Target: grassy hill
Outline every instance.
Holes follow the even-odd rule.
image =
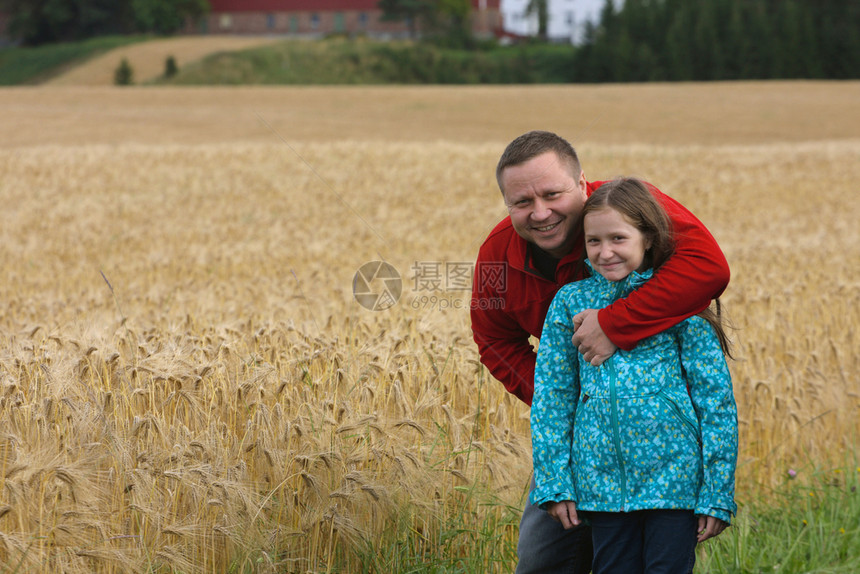
[[[181,69],[179,74],[170,80],[158,80],[162,83],[193,85],[290,84],[498,84],[560,83],[569,81],[574,52],[569,46],[537,45],[510,47],[489,46],[480,50],[457,50],[410,42],[379,42],[363,39],[330,38],[322,41],[290,40],[255,49],[216,54]]]
[[[112,83],[114,70],[122,58],[127,58],[133,68],[135,83],[186,85],[443,84],[505,84],[564,83],[572,80],[574,51],[569,46],[535,45],[508,47],[488,45],[478,50],[457,50],[410,42],[384,42],[336,37],[316,41],[295,39],[280,40],[269,37],[232,37],[204,36],[165,38],[133,36],[98,38],[82,42],[0,50],[0,85],[59,83],[78,85],[104,85]],[[160,76],[167,56],[174,56],[180,64],[179,74],[169,80]]]
[[[165,73],[167,59],[172,58],[179,67],[192,63],[212,54],[236,52],[282,41],[281,39],[265,36],[213,35],[198,35],[155,38],[149,41],[120,47],[94,58],[48,81],[53,85],[112,85],[114,81],[114,74],[121,61],[126,60],[134,72],[133,82],[140,84],[150,83]]]
[[[41,83],[91,59],[119,47],[148,40],[148,36],[111,36],[70,43],[64,43],[33,47],[13,47],[0,50],[0,85],[36,84]]]

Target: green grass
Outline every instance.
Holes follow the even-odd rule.
[[[795,479],[788,478],[780,488],[765,498],[743,505],[733,526],[711,542],[705,543],[700,549],[697,571],[720,574],[761,573],[819,573],[846,574],[860,572],[860,468],[855,465],[837,469],[799,471]]]
[[[158,80],[164,84],[209,85],[360,84],[491,84],[556,83],[569,81],[572,76],[574,51],[570,46],[534,45],[511,47],[488,47],[478,50],[462,50],[442,48],[428,44],[408,42],[381,42],[364,39],[348,39],[335,37],[319,41],[288,40],[277,44],[243,51],[215,54],[196,63],[185,66],[170,80]]]
[[[713,574],[799,574],[803,573],[854,574],[860,570],[860,466],[835,469],[800,471],[795,479],[787,479],[778,489],[753,501],[741,501],[739,513],[732,526],[718,537],[699,545],[695,572]],[[345,572],[355,568],[356,558],[361,565],[359,572],[403,572],[428,574],[449,573],[513,572],[516,564],[516,533],[522,508],[507,506],[490,495],[463,487],[459,501],[449,501],[446,512],[436,517],[429,529],[419,532],[414,528],[415,516],[404,515],[391,522],[391,526],[379,538],[357,545],[364,550],[343,551],[339,563],[330,565],[330,572]]]
[[[88,59],[106,52],[114,48],[150,39],[150,36],[138,35],[136,36],[112,36],[91,39],[79,42],[54,44],[35,47],[13,47],[0,49],[0,85],[38,84]]]
[[[345,568],[339,565],[332,570],[341,572],[354,571],[368,574],[381,572],[413,573],[418,574],[506,572],[516,565],[516,535],[522,508],[507,505],[488,493],[464,486],[456,488],[457,493],[453,500],[446,501],[444,512],[432,515],[425,509],[415,508],[403,513],[393,520],[379,538],[353,548],[350,562],[358,561],[359,565]],[[348,557],[342,556],[345,562]]]

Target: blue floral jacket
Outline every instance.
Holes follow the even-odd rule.
[[[734,500],[734,477],[737,454],[737,412],[728,368],[714,329],[702,317],[694,316],[669,329],[646,339],[631,351],[619,350],[599,367],[590,366],[571,344],[573,316],[581,310],[603,308],[639,287],[653,275],[651,271],[633,273],[621,282],[610,282],[595,272],[591,278],[566,285],[556,295],[549,310],[540,339],[531,418],[535,482],[531,503],[545,507],[548,502],[573,500],[582,511],[625,512],[646,509],[692,509],[697,514],[707,514],[728,522],[737,509]]]

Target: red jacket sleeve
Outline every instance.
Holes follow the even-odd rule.
[[[501,382],[508,391],[530,406],[532,402],[536,359],[536,353],[530,341],[530,334],[520,324],[518,320],[505,309],[506,297],[478,279],[482,259],[479,253],[473,285],[471,307],[470,311],[474,341],[477,345],[481,361],[495,378]]]
[[[678,202],[651,186],[652,192],[667,212],[672,221],[675,241],[675,251],[648,282],[635,292],[599,312],[598,319],[602,329],[612,342],[622,349],[629,350],[636,346],[641,340],[665,330],[685,319],[704,310],[714,298],[718,297],[728,285],[730,274],[729,267],[724,255],[712,235],[696,217]]]

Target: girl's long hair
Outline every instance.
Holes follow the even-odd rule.
[[[618,178],[600,186],[586,201],[582,214],[583,221],[588,213],[607,207],[614,209],[622,215],[650,241],[650,247],[646,250],[644,262],[656,272],[673,254],[675,245],[671,219],[644,182],[635,178]],[[698,314],[710,323],[716,333],[723,352],[727,357],[732,358],[730,341],[727,335],[720,301],[717,297],[714,310],[710,307]],[[587,255],[583,249],[582,267]]]

